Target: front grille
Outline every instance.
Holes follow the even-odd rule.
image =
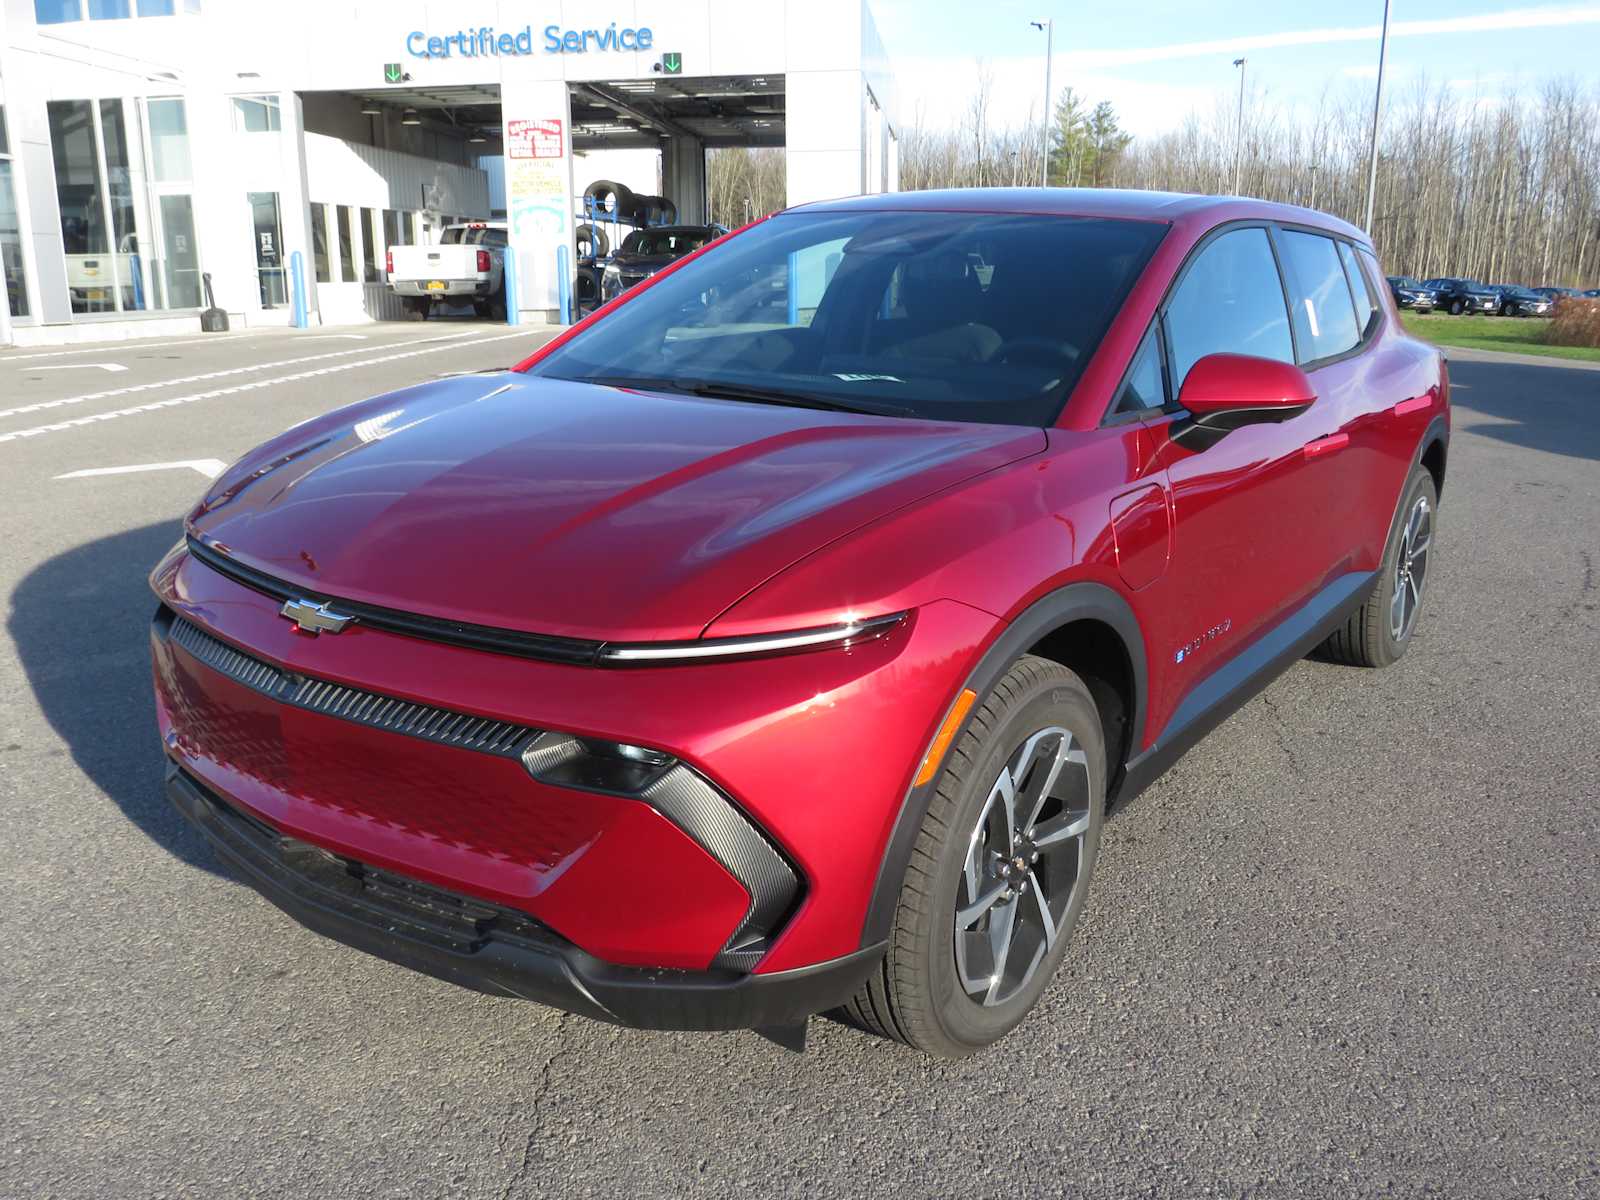
[[[334,854],[288,836],[214,794],[186,772],[180,777],[218,817],[235,852],[245,851],[255,863],[272,863],[277,869],[342,898],[344,911],[369,925],[458,953],[474,954],[492,939],[557,951],[569,945],[552,930],[528,914],[437,887]]]
[[[595,665],[602,644],[598,641],[534,633],[466,623],[372,605],[314,591],[306,591],[238,561],[191,536],[186,539],[189,553],[208,568],[246,587],[278,600],[301,599],[330,604],[371,628],[432,641],[539,660],[574,665]]]
[[[391,732],[478,752],[516,758],[541,731],[514,723],[457,712],[284,671],[223,642],[181,617],[173,619],[168,636],[201,663],[241,684],[282,703]]]

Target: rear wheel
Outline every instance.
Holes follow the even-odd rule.
[[[940,1056],[959,1057],[995,1042],[1018,1024],[1035,1005],[1060,962],[1083,905],[1097,854],[1104,814],[1105,750],[1098,714],[1088,690],[1076,673],[1047,660],[1025,655],[994,687],[948,755],[902,886],[884,962],[847,1006],[846,1016],[867,1028]]]
[[[1378,667],[1389,666],[1404,655],[1415,629],[1423,596],[1430,574],[1438,499],[1432,476],[1425,467],[1416,467],[1410,480],[1391,534],[1382,568],[1372,590],[1359,608],[1318,648],[1321,657],[1351,665]]]
[[[1461,315],[1464,310],[1464,304],[1459,298],[1451,300],[1447,309],[1451,315]]]

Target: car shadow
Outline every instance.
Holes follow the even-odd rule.
[[[171,519],[83,544],[44,562],[24,577],[13,592],[7,625],[28,682],[48,723],[64,742],[75,764],[147,837],[185,863],[227,878],[202,839],[165,799],[163,757],[158,744],[147,630],[156,603],[147,583],[148,572],[181,534],[181,521]]]
[[[1600,411],[1600,371],[1578,368],[1556,361],[1546,364],[1488,362],[1456,358],[1450,361],[1451,401],[1455,407],[1494,418],[1497,423],[1475,424],[1472,433],[1509,444],[1571,457],[1600,459],[1600,424],[1595,414]]]

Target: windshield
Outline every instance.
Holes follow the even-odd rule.
[[[621,248],[622,253],[642,255],[667,255],[680,256],[700,248],[716,236],[714,232],[706,230],[658,230],[638,230],[628,235]]]
[[[1410,288],[1414,289],[1423,286],[1415,278],[1402,276],[1400,277],[1391,277],[1390,282],[1396,286],[1403,288]]]
[[[1168,227],[1148,221],[1029,215],[860,211],[785,215],[763,222],[662,279],[530,368],[535,375],[686,391],[757,390],[815,399],[823,406],[852,407],[932,419],[1044,426],[1053,422],[1124,298]]]

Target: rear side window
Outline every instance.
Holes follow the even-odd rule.
[[[1173,382],[1178,388],[1195,362],[1211,353],[1237,353],[1293,363],[1294,353],[1281,282],[1266,230],[1253,227],[1234,230],[1215,239],[1198,254],[1169,302],[1166,312],[1166,332],[1173,368]]]
[[[1280,237],[1296,299],[1293,311],[1302,362],[1310,362],[1336,356],[1354,348],[1360,339],[1351,292],[1333,240],[1324,236],[1286,229]]]
[[[1376,304],[1372,296],[1367,279],[1362,270],[1354,249],[1347,243],[1337,242],[1337,250],[1346,274],[1354,304],[1359,338],[1363,339],[1369,334],[1376,311]]]

